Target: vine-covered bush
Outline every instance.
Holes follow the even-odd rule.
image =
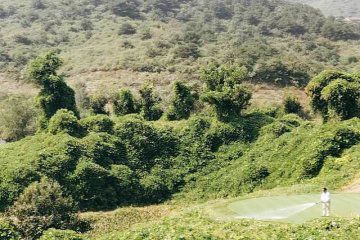
[[[46,231],[45,231],[41,237],[40,236],[39,240],[86,240],[88,239],[84,237],[74,231],[70,230],[64,230],[50,229]]]
[[[77,209],[72,199],[64,196],[59,184],[49,179],[44,178],[39,182],[35,182],[25,189],[13,206],[10,208],[8,213],[13,221],[14,224],[24,239],[35,239],[40,237],[44,231],[50,228],[67,229],[71,229],[86,230],[81,228],[87,225],[83,223],[76,217],[75,213]]]
[[[359,116],[360,112],[360,105],[359,101],[360,97],[360,78],[356,74],[352,74],[336,71],[324,71],[312,79],[306,89],[311,101],[310,104],[314,111],[320,113],[325,120],[332,118],[337,118],[344,120]]]
[[[18,232],[15,229],[10,222],[6,221],[7,220],[0,219],[0,239],[5,240],[20,240],[20,236]]]
[[[60,109],[53,115],[49,121],[48,127],[48,131],[52,134],[66,133],[73,136],[77,136],[81,135],[82,130],[80,126],[77,118],[73,112],[66,109]]]

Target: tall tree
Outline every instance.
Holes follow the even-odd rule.
[[[205,93],[201,97],[202,101],[214,106],[218,119],[224,121],[230,120],[231,118],[240,116],[242,110],[248,106],[252,96],[251,92],[242,84],[242,81],[245,80],[248,75],[247,69],[243,67],[231,66],[223,66],[211,65],[210,67],[204,70],[202,74],[202,78],[206,85]]]
[[[310,101],[311,106],[315,112],[320,113],[324,120],[326,121],[331,118],[338,118],[342,120],[360,116],[360,77],[354,74],[350,74],[332,70],[330,71],[325,71],[313,78],[306,88],[307,93],[310,98],[311,102]]]
[[[141,111],[141,115],[147,120],[152,121],[157,120],[162,116],[163,112],[159,104],[161,100],[161,98],[154,93],[152,85],[146,84],[139,90],[141,98],[140,101]]]
[[[62,60],[60,59],[55,51],[51,51],[47,53],[38,57],[29,63],[27,70],[28,70],[28,74],[32,81],[40,88],[40,92],[37,97],[37,101],[40,107],[41,111],[41,115],[39,123],[40,130],[46,128],[49,120],[59,109],[66,109],[74,112],[78,117],[78,112],[76,106],[75,96],[75,92],[66,84],[62,75],[58,75],[57,71],[62,64]]]
[[[193,110],[195,100],[194,95],[191,91],[191,88],[178,81],[174,83],[174,95],[171,102],[171,105],[167,113],[167,118],[170,120],[176,120],[187,119],[190,115],[192,108]]]

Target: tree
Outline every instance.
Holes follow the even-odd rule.
[[[115,99],[113,103],[114,107],[114,110],[115,114],[120,116],[129,114],[136,113],[138,112],[137,108],[137,104],[135,99],[133,95],[130,90],[126,89],[122,89],[119,93],[117,97]]]
[[[161,102],[161,98],[155,94],[154,95],[153,87],[148,84],[144,84],[146,85],[143,85],[139,92],[140,92],[140,98],[141,96],[140,103],[141,115],[147,120],[151,121],[158,120],[162,116],[163,112],[160,107],[159,103]]]
[[[59,109],[66,109],[74,112],[77,117],[78,113],[76,106],[75,96],[75,92],[65,83],[63,76],[57,75],[57,71],[62,64],[62,60],[58,57],[56,51],[51,51],[47,53],[38,57],[29,63],[27,70],[28,70],[28,74],[31,79],[36,85],[40,87],[40,92],[37,97],[37,101],[40,107],[41,111],[41,115],[40,119],[39,124],[40,129],[44,129],[47,127],[48,121]]]
[[[19,96],[12,96],[0,102],[0,139],[3,139],[7,141],[16,141],[22,138],[35,132],[35,124],[36,110],[32,101]]]
[[[207,69],[203,70],[202,75],[202,79],[205,83],[206,87],[204,94],[201,96],[201,100],[210,104],[214,106],[217,116],[221,120],[228,120],[233,117],[237,117],[240,116],[242,110],[248,106],[252,96],[251,92],[243,85],[241,84],[244,79],[248,76],[246,68],[242,67],[232,66],[224,66],[210,65]]]
[[[328,104],[328,112],[330,117],[338,117],[342,120],[349,119],[353,117],[360,117],[360,82],[356,83],[349,82],[345,80],[334,80],[327,86],[323,89],[322,94],[323,98]]]
[[[72,199],[64,196],[62,192],[61,187],[58,183],[44,177],[40,182],[35,182],[25,189],[13,206],[9,209],[8,214],[16,227],[24,239],[36,239],[40,237],[44,231],[50,228],[82,230],[78,228],[86,225],[77,218],[75,214],[77,209]]]
[[[360,101],[359,103],[360,95],[360,77],[355,74],[350,74],[337,71],[329,70],[321,73],[312,79],[312,81],[307,85],[306,91],[311,100],[310,104],[314,111],[321,114],[321,115],[326,122],[330,118],[335,117],[343,120],[355,117],[360,116]]]
[[[167,118],[170,120],[176,120],[185,119],[189,118],[192,108],[193,110],[195,100],[194,95],[191,91],[191,89],[182,83],[178,81],[174,83],[174,94],[173,98],[171,102],[171,105],[167,113]]]

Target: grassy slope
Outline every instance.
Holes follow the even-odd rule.
[[[232,220],[220,218],[213,211],[215,206],[220,205],[225,206],[229,201],[220,200],[214,206],[214,201],[199,205],[194,204],[180,205],[171,205],[172,211],[169,211],[169,205],[164,205],[141,208],[125,208],[109,213],[88,213],[82,216],[86,219],[95,220],[94,228],[90,233],[83,235],[92,239],[160,239],[254,239],[357,239],[359,236],[358,229],[360,225],[360,218],[346,219],[338,218],[318,219],[299,225],[286,223],[266,222],[251,220]]]
[[[360,145],[357,140],[352,142],[353,137],[343,135],[343,130],[360,134],[360,119],[355,119],[338,124],[330,123],[323,125],[305,122],[297,122],[292,120],[279,120],[263,128],[263,131],[259,138],[243,156],[228,166],[201,177],[192,185],[188,186],[186,196],[194,199],[232,197],[258,189],[270,189],[275,187],[292,185],[300,183],[309,185],[308,191],[319,186],[325,185],[334,188],[338,188],[346,184],[357,175],[360,164]]]
[[[324,183],[332,189],[341,187],[357,176],[360,163],[360,144],[356,143],[341,147],[337,154],[327,154],[320,172],[314,177],[310,179],[299,178],[303,172],[304,163],[318,162],[318,153],[336,145],[338,133],[341,129],[349,129],[355,133],[360,131],[360,119],[355,119],[339,123],[330,123],[323,125],[307,122],[292,116],[286,116],[263,128],[261,135],[257,140],[242,157],[236,158],[237,152],[243,145],[233,144],[220,150],[217,154],[217,160],[200,174],[193,177],[197,181],[186,188],[184,193],[179,195],[174,202],[163,205],[133,208],[122,208],[112,212],[85,213],[81,216],[94,222],[94,229],[86,235],[94,239],[175,239],[179,238],[192,239],[230,239],[242,236],[254,239],[267,239],[271,238],[284,239],[294,238],[301,239],[305,236],[313,236],[320,239],[324,237],[331,239],[348,236],[352,238],[356,237],[359,220],[354,219],[350,221],[335,219],[340,228],[329,226],[330,220],[318,221],[300,226],[288,224],[269,223],[246,220],[224,222],[215,220],[209,211],[214,203],[224,203],[228,200],[220,200],[199,204],[188,200],[195,199],[199,200],[239,196],[243,198],[270,195],[316,192]],[[3,146],[4,150],[0,156],[3,166],[15,165],[6,160],[13,159],[23,163],[18,165],[28,169],[38,153],[46,146],[52,146],[58,137],[49,137],[44,144],[41,140],[42,134],[35,137],[27,138],[19,142]],[[266,167],[271,174],[261,182],[247,182],[249,174],[242,170],[249,164],[249,160],[260,166]],[[61,144],[57,144],[60,150],[72,139],[65,138]],[[175,123],[177,128],[182,128],[186,125],[186,121],[182,121],[180,125]],[[222,169],[217,169],[217,163],[221,163]],[[15,169],[9,169],[15,174],[19,172]],[[155,122],[154,124],[168,124],[165,122]],[[32,152],[28,148],[28,144],[32,144]]]
[[[339,129],[351,129],[359,133],[359,118],[336,125],[332,123],[322,126],[312,123],[302,122],[301,126],[295,127],[279,137],[273,137],[271,132],[276,132],[276,122],[266,127],[258,140],[253,144],[245,155],[228,166],[199,178],[196,184],[187,187],[187,192],[179,195],[172,203],[142,209],[124,208],[109,214],[105,213],[85,214],[86,218],[95,220],[95,228],[87,235],[94,239],[249,239],[302,239],[306,238],[321,239],[355,239],[360,236],[357,230],[360,223],[360,219],[355,218],[350,220],[346,219],[335,218],[316,220],[299,225],[284,223],[273,223],[248,220],[235,220],[223,217],[216,209],[220,207],[224,208],[227,204],[236,200],[264,196],[274,196],[288,194],[316,193],[324,184],[332,189],[339,189],[356,178],[360,164],[360,144],[356,144],[346,147],[334,156],[327,156],[319,173],[314,178],[302,180],[298,178],[305,160],[315,160],[319,151],[328,147],[334,139]],[[271,175],[249,193],[242,191],[249,183],[238,183],[244,176],[242,172],[243,167],[251,156],[257,164],[266,166],[270,169]],[[224,158],[239,147],[235,144],[223,154],[219,153],[218,157]],[[199,204],[191,201],[190,199],[210,199],[215,198],[223,198]],[[160,212],[165,214],[149,214],[155,218],[148,219],[149,211]],[[128,217],[133,218],[134,213],[137,217],[129,224],[121,222],[127,222]],[[129,212],[126,218],[120,214]],[[242,195],[234,200],[230,197]],[[147,214],[140,214],[143,210]],[[320,150],[314,152],[314,148]],[[292,151],[295,148],[299,150]]]
[[[325,15],[339,16],[348,17],[360,17],[360,2],[357,0],[289,0],[287,1],[307,4],[315,8],[317,8],[321,10]]]

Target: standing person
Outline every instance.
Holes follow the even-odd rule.
[[[324,187],[322,192],[321,195],[321,199],[323,215],[321,216],[326,216],[326,217],[330,215],[330,201],[331,203],[330,193],[327,189],[327,188]]]

